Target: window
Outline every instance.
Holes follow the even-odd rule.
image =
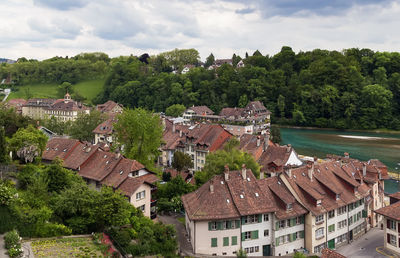
[[[297,225],[302,224],[304,223],[303,218],[301,215],[300,217],[296,217],[296,223]]]
[[[232,236],[231,241],[231,245],[237,245],[237,236]]]
[[[224,237],[223,240],[223,246],[229,246],[229,237]]]
[[[337,214],[338,216],[344,214],[346,211],[346,206],[344,206],[339,208],[338,209]]]
[[[293,208],[292,203],[288,203],[286,209],[288,210],[292,210],[292,206]]]
[[[387,242],[392,245],[396,247],[397,247],[397,245],[396,236],[391,234],[387,234]]]
[[[331,224],[333,225],[329,225],[328,228],[328,232],[330,233],[335,231],[335,224]]]
[[[387,228],[392,230],[396,230],[396,225],[395,221],[388,219],[387,220]]]
[[[217,238],[211,238],[211,247],[217,247]]]
[[[145,205],[141,205],[143,206],[139,206],[139,209],[143,212],[145,212]]]
[[[342,235],[341,235],[336,238],[336,242],[337,244],[340,243],[346,242],[347,238],[347,233]]]
[[[242,220],[243,224],[245,224],[256,223],[261,222],[262,216],[261,218],[261,214],[259,215],[251,215],[243,217]]]
[[[140,191],[142,192],[136,193],[136,200],[140,200],[145,198],[145,191]]]
[[[244,240],[248,240],[251,239],[251,231],[246,232],[242,233],[244,234]]]
[[[258,239],[258,230],[254,230],[256,231],[251,231],[243,232],[242,235],[242,241],[254,239]]]
[[[285,226],[285,220],[281,220],[280,222],[279,220],[279,228],[284,228]]]
[[[325,243],[323,244],[322,244],[318,246],[314,247],[314,253],[321,253],[322,251],[325,247]]]
[[[324,215],[323,214],[321,215],[316,216],[316,224],[322,223],[324,220]]]
[[[347,220],[346,219],[339,222],[338,223],[338,229],[341,229],[347,226]]]
[[[315,235],[316,239],[319,239],[323,237],[324,235],[324,228],[320,228],[315,231]]]
[[[209,229],[212,230],[217,230],[217,222],[210,222],[209,225]]]
[[[349,217],[348,222],[349,227],[353,222],[353,217]]]
[[[269,230],[264,230],[264,236],[269,236]]]
[[[264,214],[264,221],[269,221],[269,214]]]
[[[354,204],[352,203],[347,206],[349,207],[348,210],[350,211],[354,209]]]
[[[328,214],[328,218],[330,219],[334,217],[335,217],[335,210],[331,210],[333,211],[329,211]]]

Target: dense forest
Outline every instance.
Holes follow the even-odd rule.
[[[104,72],[106,79],[103,91],[94,101],[100,103],[111,99],[128,107],[142,107],[159,112],[174,104],[182,104],[187,107],[193,105],[207,105],[217,113],[224,107],[245,106],[250,100],[261,100],[272,113],[272,122],[280,124],[340,128],[367,129],[386,128],[400,131],[400,52],[375,52],[369,49],[346,49],[340,52],[316,49],[312,51],[295,53],[291,48],[286,46],[273,56],[264,56],[258,51],[244,57],[245,68],[236,68],[236,64],[243,58],[233,55],[233,66],[226,64],[213,71],[206,68],[213,63],[214,57],[212,53],[207,59],[204,67],[200,67],[199,54],[195,49],[175,50],[150,57],[146,54],[139,57],[132,56],[126,57],[109,58],[105,55],[98,55],[98,59],[90,54],[82,55],[68,59],[62,58],[57,60],[62,63],[90,64],[89,72],[80,72],[79,68],[67,68],[59,72],[55,61],[33,62],[29,61],[12,65],[3,65],[0,72],[4,74],[9,70],[22,83],[30,80],[53,81],[61,83],[65,81],[73,83],[82,76],[90,75],[95,76]],[[197,66],[184,75],[179,73],[185,64],[193,64]],[[52,63],[52,72],[48,72],[41,63]],[[36,68],[34,75],[30,72],[33,68],[28,69],[30,63]]]

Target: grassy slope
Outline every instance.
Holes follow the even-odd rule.
[[[26,98],[26,89],[30,88],[29,89],[31,94],[33,98],[57,98],[57,92],[58,84],[34,84],[30,85],[17,86],[20,90],[16,92],[12,92],[8,98],[8,100],[12,99],[21,98]],[[74,85],[74,90],[79,93],[83,96],[87,98],[87,102],[91,102],[94,97],[99,93],[100,93],[103,87],[104,83],[104,79],[98,79],[94,80],[83,81],[78,83]]]

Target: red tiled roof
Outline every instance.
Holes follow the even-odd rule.
[[[94,180],[99,182],[103,180],[107,175],[109,175],[122,158],[114,153],[104,151],[98,148],[95,153],[91,157],[91,158],[86,161],[82,164],[80,169],[78,173],[83,177],[89,179]]]
[[[346,258],[346,256],[344,256],[328,248],[324,248],[322,251],[322,253],[321,258]]]
[[[226,130],[220,125],[206,124],[199,124],[193,129],[189,131],[186,137],[188,139],[193,139],[192,143],[204,146],[204,150],[214,151],[222,148],[223,146],[233,135]]]
[[[397,193],[390,194],[389,197],[399,200],[400,200],[400,192],[395,192]]]
[[[206,106],[194,106],[189,108],[188,109],[188,110],[192,110],[193,111],[198,115],[205,115],[203,114],[209,115],[213,115],[214,113],[213,111]]]
[[[96,151],[99,146],[95,145],[80,143],[68,154],[68,156],[64,158],[64,167],[71,169],[76,170],[88,159],[90,158],[92,154]]]
[[[122,107],[121,105],[111,100],[108,101],[102,104],[100,104],[96,106],[97,110],[103,113],[107,113],[112,112],[113,108],[114,108],[118,105],[120,105]]]
[[[261,156],[263,152],[265,146],[264,146],[266,139],[264,136],[260,136],[249,134],[244,134],[239,138],[240,142],[239,149],[246,152],[250,154],[254,157],[255,160],[258,160]],[[257,141],[259,138],[260,142],[259,146],[257,146]]]
[[[106,176],[102,181],[102,183],[107,185],[112,186],[117,189],[125,179],[129,177],[129,173],[140,170],[145,168],[144,165],[143,165],[135,160],[128,159],[124,158],[122,158],[119,163],[115,166],[111,173]]]
[[[280,167],[285,165],[287,162],[290,156],[292,149],[292,147],[288,146],[282,146],[270,144],[269,143],[268,147],[263,153],[258,160],[258,163],[262,166],[261,170],[263,171],[267,171],[270,163],[272,163],[272,162],[276,165]]]
[[[235,118],[243,116],[244,108],[238,108],[234,107],[234,108],[227,107],[225,108],[224,108],[220,111],[219,116],[228,118],[231,117],[235,117]]]
[[[376,213],[380,214],[384,216],[395,220],[400,221],[400,202],[397,202],[390,205],[379,209],[374,211]]]
[[[57,100],[50,106],[46,108],[50,110],[70,111],[81,111],[89,109],[83,105],[82,104],[72,100],[66,101],[63,99],[59,99]]]
[[[159,181],[159,179],[156,175],[152,173],[148,173],[148,174],[142,176],[136,177],[129,177],[118,187],[118,191],[119,190],[127,196],[132,196],[139,187],[143,184],[147,184],[151,186],[153,186],[155,182]]]
[[[71,150],[72,150],[80,144],[81,144],[78,140],[74,139],[71,139],[59,138],[56,137],[51,139],[47,142],[46,148],[43,153],[42,155],[42,159],[45,160],[52,161],[56,159],[57,157],[61,159],[65,159]]]
[[[102,123],[97,126],[93,131],[93,133],[98,134],[111,135],[113,132],[113,124],[117,122],[117,120],[115,117],[111,117]]]

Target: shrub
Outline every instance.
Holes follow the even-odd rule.
[[[18,257],[23,253],[22,249],[20,244],[16,245],[18,246],[13,247],[8,250],[8,254],[11,258]]]
[[[3,234],[15,228],[17,224],[17,220],[16,219],[13,215],[10,210],[7,206],[1,206],[0,204],[0,234]]]
[[[20,237],[17,231],[15,230],[13,230],[5,234],[4,238],[5,244],[5,248],[8,249],[12,248],[18,245],[19,245],[20,239]]]
[[[43,225],[38,227],[37,232],[36,232],[39,237],[50,237],[66,235],[70,235],[72,232],[72,230],[64,225],[55,223],[47,223]]]

